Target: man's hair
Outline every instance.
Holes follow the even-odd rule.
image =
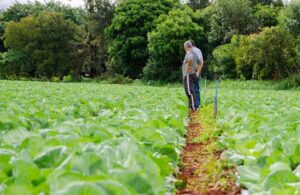
[[[191,42],[192,41],[186,41],[184,44],[185,49],[186,48],[189,48],[193,46]]]
[[[194,41],[192,40],[190,40],[190,41],[192,45],[192,46],[196,47],[196,45]]]

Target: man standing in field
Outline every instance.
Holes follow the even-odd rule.
[[[184,48],[186,52],[183,63],[182,68],[183,77],[183,81],[185,92],[189,100],[189,107],[192,112],[196,110],[197,108],[196,102],[195,83],[197,79],[197,75],[200,75],[200,71],[199,67],[197,70],[197,68],[200,63],[200,61],[198,57],[197,58],[197,53],[193,50],[193,46],[191,42],[192,41],[186,41],[184,44]]]
[[[196,70],[197,69],[196,75],[197,77],[195,81],[195,88],[196,102],[195,100],[196,109],[200,107],[201,103],[200,88],[199,82],[200,80],[200,76],[204,63],[203,56],[201,50],[198,48],[196,46],[194,42],[195,41],[190,40],[192,44],[193,48],[193,50],[197,55],[197,57],[200,62],[201,63],[197,64]]]

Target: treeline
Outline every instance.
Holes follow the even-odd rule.
[[[177,0],[120,0],[113,3],[108,0],[86,0],[84,9],[70,7],[54,1],[43,4],[36,2],[24,4],[17,3],[0,13],[0,35],[2,39],[0,45],[0,78],[18,78],[23,77],[53,79],[59,80],[67,76],[74,80],[80,80],[83,75],[91,77],[114,75],[121,75],[126,77],[167,82],[180,81],[182,59],[184,55],[183,44],[186,39],[193,39],[198,47],[202,49],[205,60],[205,69],[203,75],[212,78],[215,73],[225,78],[242,79],[283,79],[288,78],[300,86],[300,0],[293,0],[285,6],[280,0],[218,0],[211,3],[207,0],[191,0],[185,4]]]

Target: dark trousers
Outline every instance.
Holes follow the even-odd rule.
[[[189,74],[191,75],[184,76],[183,81],[185,92],[188,98],[189,102],[189,108],[192,110],[196,110],[196,104],[195,100],[196,102],[195,85],[195,80],[197,79],[195,74]]]
[[[200,80],[198,76],[195,81],[195,97],[196,95],[195,106],[197,108],[199,108],[201,104],[200,87],[200,83],[199,85]]]

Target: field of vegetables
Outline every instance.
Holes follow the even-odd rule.
[[[219,140],[220,144],[228,150],[222,154],[222,159],[228,160],[238,166],[238,183],[245,187],[249,190],[243,192],[246,194],[266,195],[271,194],[285,195],[300,194],[300,91],[284,91],[262,90],[241,90],[223,89],[220,93],[220,115],[217,120],[220,129],[223,133]]]
[[[123,194],[164,194],[172,188],[168,178],[177,166],[180,150],[184,142],[185,123],[187,108],[182,88],[167,88],[88,84],[84,83],[80,84],[50,83],[15,81],[0,81],[0,194],[73,194]]]
[[[185,125],[187,112],[186,99],[182,88],[111,85],[102,85],[94,83],[50,83],[15,81],[0,81],[0,194],[113,194],[163,194],[174,191],[170,177],[176,168],[184,141]],[[237,167],[237,182],[246,189],[243,193],[261,195],[276,194],[281,195],[300,194],[300,91],[251,90],[223,88],[221,83],[219,97],[220,113],[217,119],[217,132],[223,131],[217,142],[225,150],[221,156],[222,160]],[[202,93],[202,103],[212,104],[214,89],[208,89],[207,93]]]

